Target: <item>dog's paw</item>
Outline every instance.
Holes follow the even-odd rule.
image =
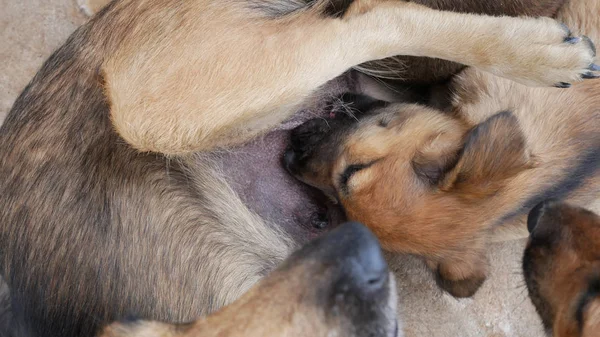
[[[92,16],[101,10],[104,6],[108,4],[111,0],[77,0],[77,4],[79,8],[82,12],[88,16]]]
[[[499,37],[498,44],[492,47],[499,48],[499,56],[503,57],[510,63],[491,64],[489,71],[498,75],[529,86],[537,86],[566,88],[570,87],[573,82],[600,77],[598,65],[593,64],[596,54],[596,50],[593,42],[585,36],[573,36],[568,27],[552,19],[546,18],[530,18],[524,19],[518,18],[515,22],[515,26],[498,32]]]
[[[427,266],[434,271],[437,285],[443,290],[447,292],[456,298],[465,298],[472,297],[484,283],[487,278],[488,263],[485,254],[478,254],[474,252],[470,253],[466,252],[463,259],[455,260],[448,260],[438,263],[431,261],[426,261]]]
[[[484,276],[478,276],[468,277],[463,279],[455,280],[444,277],[439,271],[436,275],[436,282],[439,287],[451,295],[456,298],[469,298],[473,296],[483,284],[487,278]]]

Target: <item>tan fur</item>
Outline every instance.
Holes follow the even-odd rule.
[[[565,30],[550,19],[497,18],[437,11],[414,4],[396,1],[355,1],[343,20],[324,17],[316,10],[302,10],[279,19],[261,18],[259,14],[249,16],[243,2],[200,0],[182,2],[175,11],[165,3],[172,0],[140,0],[135,13],[147,24],[127,32],[121,48],[104,63],[103,70],[113,123],[120,135],[138,150],[159,152],[173,155],[239,144],[271,128],[285,119],[320,86],[352,67],[365,62],[399,54],[434,57],[463,63],[531,85],[551,86],[559,82],[577,81],[591,61],[590,51],[584,43],[573,45],[564,44]],[[114,10],[130,10],[129,0],[115,3]]]
[[[584,176],[579,184],[567,189],[565,198],[577,205],[596,206],[600,189],[600,175],[597,169],[586,173],[574,173],[573,164],[585,159],[591,170],[597,163],[591,153],[600,148],[600,81],[593,80],[577,84],[571,90],[531,88],[470,67],[452,82],[453,101],[447,113],[415,105],[393,105],[359,121],[358,127],[349,127],[343,131],[332,131],[340,141],[333,155],[296,175],[302,180],[332,195],[337,194],[350,218],[365,223],[378,235],[386,249],[425,256],[437,272],[440,285],[453,294],[460,297],[472,295],[485,279],[487,268],[485,248],[488,241],[524,236],[523,206],[546,193],[546,189],[575,174]],[[597,42],[600,23],[594,15],[600,8],[598,1],[572,1],[558,16],[568,24],[588,33]],[[374,163],[353,174],[348,181],[348,193],[344,193],[339,178],[350,165]],[[441,181],[429,176],[441,174]],[[505,110],[511,113],[497,114]]]
[[[234,303],[211,315],[186,324],[173,324],[144,321],[117,323],[107,326],[99,336],[104,337],[239,337],[245,336],[302,337],[306,336],[323,337],[343,336],[348,337],[403,337],[396,315],[396,286],[393,276],[385,267],[379,276],[384,281],[374,288],[366,283],[354,280],[361,279],[354,272],[367,272],[365,263],[386,263],[376,239],[372,234],[360,235],[367,230],[361,225],[347,224],[307,245],[289,258],[279,267]],[[362,264],[359,270],[353,267]],[[362,229],[356,232],[357,225]]]
[[[154,322],[142,322],[131,325],[116,324],[107,328],[101,336],[106,337],[174,337],[193,336],[212,337],[225,336],[229,337],[242,336],[273,336],[290,337],[313,336],[327,336],[328,332],[334,335],[340,335],[341,324],[332,322],[329,326],[323,318],[324,313],[302,304],[301,298],[304,294],[301,290],[306,286],[304,278],[296,271],[293,276],[288,273],[283,277],[279,276],[262,283],[231,305],[208,317],[182,327]]]

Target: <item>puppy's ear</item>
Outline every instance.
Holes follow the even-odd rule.
[[[443,179],[456,165],[459,158],[463,143],[462,136],[458,133],[442,133],[432,139],[422,148],[417,152],[411,163],[416,174],[424,181],[432,185],[438,185]]]
[[[582,337],[596,337],[600,332],[600,269],[590,281],[588,287],[577,302],[576,317],[577,323]]]
[[[493,193],[500,187],[503,180],[512,176],[533,165],[526,147],[526,141],[519,125],[518,119],[509,111],[503,111],[491,117],[482,123],[474,127],[466,136],[463,147],[456,165],[443,182],[444,188],[478,190],[473,192],[479,194]]]

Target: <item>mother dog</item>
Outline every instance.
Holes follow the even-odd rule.
[[[47,62],[19,98],[0,129],[0,270],[10,289],[16,323],[21,323],[33,334],[48,336],[89,336],[103,324],[132,312],[144,318],[179,322],[190,320],[233,301],[289,254],[293,246],[286,237],[247,209],[206,159],[191,165],[188,157],[171,158],[163,155],[181,155],[239,144],[263,132],[286,118],[322,84],[360,63],[398,54],[435,57],[463,63],[531,85],[564,86],[586,74],[593,58],[591,44],[571,38],[564,27],[549,19],[492,18],[436,11],[408,3],[392,1],[357,1],[332,9],[327,1],[314,2],[257,0],[237,1],[120,0],[112,3],[89,23],[77,31]]]

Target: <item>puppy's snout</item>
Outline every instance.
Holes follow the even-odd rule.
[[[357,295],[368,296],[375,293],[384,287],[388,278],[388,267],[377,239],[367,228],[358,223],[347,223],[336,229],[333,235],[329,236],[326,243],[333,259],[337,260],[340,265],[340,275],[339,282],[334,290],[341,293],[349,291]]]
[[[327,133],[331,130],[330,126],[326,120],[320,118],[309,120],[292,130],[291,135],[291,146],[294,150],[303,152],[307,150],[311,147],[321,142]]]
[[[305,159],[311,155],[317,145],[321,143],[330,129],[326,121],[322,119],[314,119],[308,121],[292,130],[290,141],[290,145],[286,150],[283,156],[283,162],[284,166],[290,173],[294,175],[298,174]]]

